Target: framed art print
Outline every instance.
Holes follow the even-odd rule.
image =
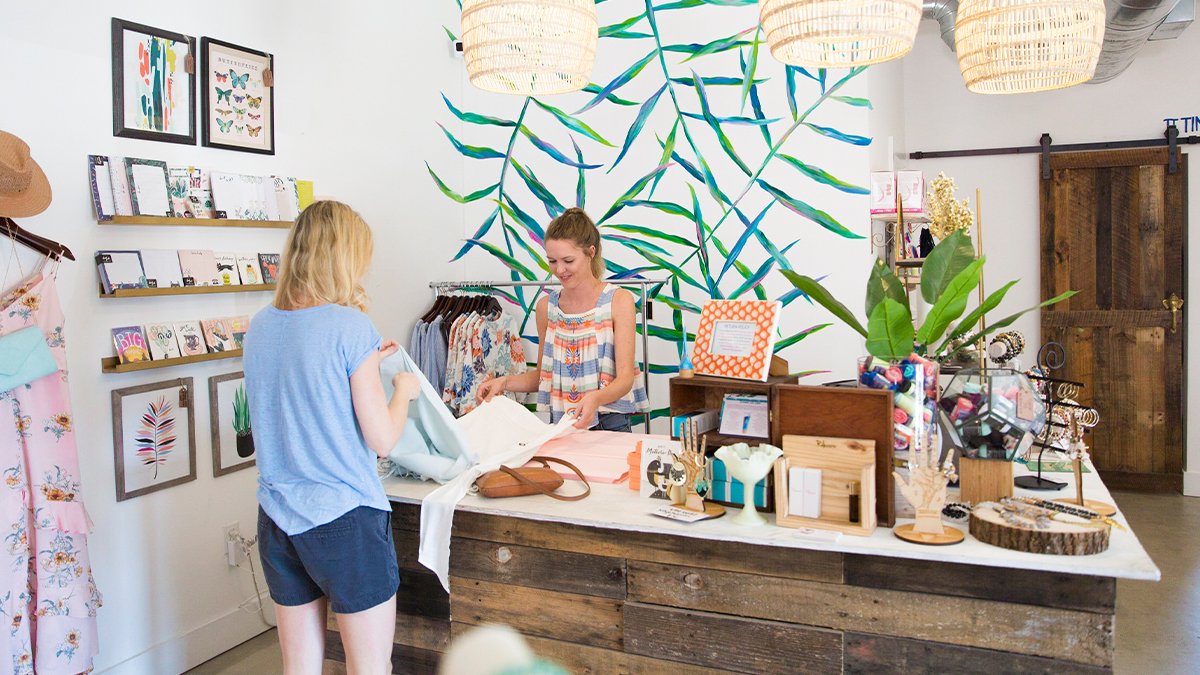
[[[201,72],[202,110],[201,116],[202,142],[204,146],[267,154],[274,154],[273,56],[268,53],[237,46],[204,36],[200,41],[204,64]]]
[[[692,358],[694,372],[701,374],[761,381],[767,381],[781,308],[781,302],[760,300],[709,300],[703,305]]]
[[[115,136],[195,145],[196,139],[195,38],[114,18],[112,24],[113,114]]]
[[[171,380],[115,390],[111,392],[112,403],[117,502],[122,501],[194,480],[197,476],[194,433],[195,423],[192,402],[192,378],[180,378]]]
[[[209,393],[213,467],[213,476],[217,477],[256,465],[256,458],[245,385],[244,372],[239,372],[209,377]]]

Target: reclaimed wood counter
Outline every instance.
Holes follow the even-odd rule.
[[[435,576],[417,562],[420,500],[434,484],[392,479],[384,484],[393,505],[393,526],[402,579],[393,663],[396,672],[432,672],[451,638],[474,625],[505,622],[523,633],[537,653],[578,673],[763,673],[900,671],[1110,673],[1113,661],[1116,578],[1158,580],[1159,572],[1131,531],[1114,530],[1109,552],[1081,557],[1039,555],[991,547],[972,539],[952,547],[925,547],[903,542],[881,527],[870,537],[842,536],[834,542],[805,539],[792,530],[770,526],[742,530],[725,519],[687,525],[648,516],[646,503],[622,486],[594,485],[591,498],[566,504],[539,496],[499,500],[468,496],[456,511],[451,551],[451,594],[445,594]],[[1095,474],[1084,474],[1088,497],[1112,501]],[[329,659],[341,662],[340,642],[330,633]]]

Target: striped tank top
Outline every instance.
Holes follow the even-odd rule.
[[[547,324],[539,376],[538,409],[551,412],[551,422],[557,422],[567,411],[576,407],[585,393],[603,388],[616,378],[617,372],[612,312],[612,302],[618,287],[607,283],[602,290],[595,307],[583,313],[571,314],[563,312],[559,305],[559,290],[548,293]],[[636,375],[632,389],[620,399],[600,407],[599,412],[633,413],[646,411],[649,406],[640,371]]]

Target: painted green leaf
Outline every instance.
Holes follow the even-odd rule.
[[[458,40],[454,33],[450,31],[450,29],[443,25],[443,29],[448,38],[452,42],[457,42]]]
[[[617,105],[626,106],[634,106],[639,105],[638,102],[620,98],[614,94],[608,94],[605,98],[605,100]],[[601,89],[599,85],[593,83],[586,86],[581,90],[589,93],[596,94],[600,93]]]
[[[874,263],[867,283],[865,313],[869,317],[876,306],[885,298],[890,298],[904,305],[908,305],[908,298],[905,287],[901,281],[889,267],[877,258]]]
[[[611,229],[638,235],[644,238],[652,238],[687,247],[696,248],[695,243],[683,237],[663,232],[656,228],[625,224],[610,224],[601,225],[601,229]]]
[[[1010,288],[1020,280],[1012,280],[996,291],[988,295],[984,302],[965,315],[956,325],[954,329],[947,333],[946,337],[936,350],[928,353],[935,355],[940,354],[948,345],[950,341],[965,334],[976,326],[980,318],[997,307],[1004,298]]]
[[[677,215],[693,221],[695,217],[692,211],[681,205],[673,202],[645,200],[628,200],[625,206],[632,207],[647,207],[672,215]]]
[[[580,208],[585,208],[586,196],[586,177],[583,166],[583,154],[573,135],[570,137],[579,165],[577,172],[576,197],[576,206]]]
[[[914,348],[914,334],[911,316],[907,307],[889,298],[885,298],[875,309],[869,317],[866,347],[869,354],[881,359],[898,360],[910,355]]]
[[[616,147],[588,125],[575,117],[553,106],[544,103],[533,97],[532,101],[541,108],[548,112],[561,122],[564,126],[571,130],[575,131],[597,142],[610,147]]]
[[[519,232],[508,223],[504,223],[504,227],[511,236],[533,261],[545,272],[549,275],[550,271],[549,268],[541,253],[537,250],[528,242],[526,237],[521,236]]]
[[[598,224],[602,223],[624,208],[626,202],[636,196],[657,176],[666,170],[669,165],[663,164],[653,170],[640,178],[620,197],[613,204],[613,205],[597,223]]]
[[[680,123],[679,117],[676,117],[671,130],[665,142],[659,139],[656,134],[656,139],[663,150],[663,152],[658,163],[661,166],[666,165],[674,151],[676,143],[676,132]],[[652,182],[649,195],[651,199],[661,179],[663,174],[659,174]]]
[[[557,161],[572,168],[585,169],[591,169],[600,168],[602,164],[585,164],[569,158],[551,144],[545,141],[532,132],[528,127],[522,124],[519,131],[528,138],[533,145]]]
[[[748,291],[759,286],[768,273],[773,269],[775,262],[772,258],[767,258],[759,268],[736,289],[728,297],[732,299],[738,298]]]
[[[702,45],[693,44],[687,45],[673,45],[663,47],[664,51],[672,51],[690,54],[683,62],[686,62],[699,57],[723,52],[742,47],[751,43],[743,38],[751,32],[757,30],[757,25],[730,36],[718,39]]]
[[[843,226],[829,214],[817,209],[802,201],[793,198],[763,180],[756,181],[769,193],[775,197],[782,205],[796,213],[815,222],[822,227],[843,237],[851,239],[861,239],[865,237],[854,233]]]
[[[782,274],[798,289],[837,317],[862,336],[867,337],[867,332],[845,305],[838,301],[816,280],[789,270],[783,270]]]
[[[695,333],[689,333],[683,334],[671,328],[650,324],[648,327],[648,336],[662,339],[673,342],[677,341],[681,335],[686,335],[687,342],[694,342],[695,337]]]
[[[505,127],[515,127],[516,123],[512,121],[499,118],[482,115],[475,113],[465,113],[456,108],[444,94],[441,95],[446,105],[453,115],[463,122],[480,125],[485,125]]]
[[[709,291],[709,296],[715,298],[720,297],[720,292],[711,274],[711,268],[710,259],[706,243],[708,230],[704,222],[700,204],[694,187],[689,182],[688,187],[691,196],[693,221],[696,233],[697,249],[699,256],[700,274]]]
[[[601,238],[606,241],[610,241],[640,251],[648,251],[654,254],[662,256],[671,256],[671,252],[649,241],[624,235],[602,235]]]
[[[750,88],[755,83],[753,78],[757,67],[760,41],[761,26],[756,26],[756,33],[750,51],[750,58],[743,69],[744,73],[741,94],[740,106],[739,110],[744,111],[748,97]]]
[[[713,117],[717,122],[723,124],[732,124],[746,126],[766,126],[780,121],[780,118],[761,119],[742,116],[727,116],[725,117]],[[685,117],[702,121],[707,121],[707,118],[701,114],[684,111],[680,113]]]
[[[499,207],[491,212],[489,216],[475,233],[450,261],[453,262],[458,260],[473,247],[476,245],[474,242],[482,239],[489,231],[499,213]]]
[[[917,336],[918,341],[924,345],[929,345],[940,339],[949,325],[963,314],[970,294],[980,283],[980,270],[987,258],[978,258],[958,273],[947,286],[926,317]]]
[[[964,339],[963,344],[945,355],[943,359],[948,358],[966,346],[974,343],[997,330],[1008,327],[1026,313],[1040,309],[1070,298],[1078,293],[1075,289],[1063,293],[1055,297],[1006,317],[988,326],[985,330],[974,333]]]
[[[701,76],[702,83],[706,86],[736,86],[741,87],[745,81],[745,77],[715,76]],[[694,87],[695,79],[692,77],[672,77],[670,82],[681,84],[690,88]],[[769,80],[764,78],[752,80],[753,84],[761,84]]]
[[[499,187],[499,183],[469,194],[464,196],[459,194],[451,189],[443,182],[426,162],[425,164],[428,172],[434,180],[438,188],[444,195],[461,204],[469,203],[483,198],[489,195]]]
[[[618,156],[611,166],[607,173],[611,173],[625,156],[645,124],[646,121],[661,96],[667,90],[667,84],[664,84],[650,97],[644,103],[639,110],[634,122],[627,132],[625,139]]]
[[[657,51],[652,50],[603,87],[591,100],[575,113],[577,115],[587,111],[599,104],[608,94],[612,93],[632,80],[657,56]]]
[[[796,66],[785,66],[786,88],[787,100],[793,121],[798,120],[799,116],[798,105],[796,99],[796,89],[795,76],[799,70]]]
[[[967,233],[960,229],[953,232],[936,245],[928,255],[921,268],[921,297],[929,304],[936,303],[950,282],[975,259],[975,250]]]
[[[738,209],[737,215],[746,227],[726,257],[725,263],[717,277],[718,285],[725,275],[739,258],[746,243],[760,231],[759,227],[765,214],[775,202],[771,201],[753,221],[749,221]]]
[[[873,109],[873,106],[870,100],[865,98],[848,96],[832,96],[831,99],[856,107],[862,107],[868,109]]]
[[[504,213],[517,222],[529,233],[531,238],[540,245],[544,245],[544,240],[545,236],[543,227],[529,214],[520,208],[520,206],[506,194],[503,198],[505,203],[498,204]]]
[[[819,134],[835,140],[858,146],[865,146],[870,144],[872,139],[867,137],[852,134],[848,134],[832,128],[804,122],[803,126],[807,127]]]
[[[777,340],[773,351],[777,352],[793,345],[801,341],[807,337],[832,325],[829,323],[815,325],[800,331],[788,337],[781,340]]]
[[[467,157],[475,159],[483,159],[504,158],[505,154],[490,147],[472,146],[466,145],[457,140],[444,126],[438,123],[444,134],[458,152]]]
[[[778,157],[810,178],[818,182],[835,188],[843,192],[851,194],[869,194],[869,190],[864,187],[854,185],[837,178],[821,168],[807,164],[796,158],[779,152]]]
[[[682,311],[686,311],[697,315],[701,313],[701,307],[692,303],[688,302],[676,297],[661,294],[654,299],[660,301],[672,308]]]
[[[701,106],[703,117],[715,134],[721,147],[734,163],[748,176],[752,175],[751,171],[737,153],[732,143],[722,130],[719,122],[712,113],[705,88],[693,71],[693,77],[697,80],[695,87]]]
[[[478,240],[472,240],[475,244],[484,249],[505,264],[508,268],[524,277],[527,280],[531,281],[536,280],[536,276],[531,270],[518,260],[489,242]]]
[[[600,27],[599,32],[599,38],[609,37],[627,30],[643,20],[646,16],[645,12],[618,23]]]
[[[565,211],[564,207],[536,177],[532,170],[524,168],[514,159],[510,157],[509,162],[519,174],[529,189],[542,203],[551,217],[556,217]]]

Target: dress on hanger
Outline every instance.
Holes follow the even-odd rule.
[[[98,648],[96,612],[103,602],[94,581],[87,550],[87,535],[92,525],[82,501],[79,465],[67,377],[63,328],[64,318],[55,288],[54,274],[39,271],[0,299],[0,336],[35,325],[42,331],[60,368],[57,372],[0,394],[0,553],[0,670],[20,674],[71,674],[89,671]]]

